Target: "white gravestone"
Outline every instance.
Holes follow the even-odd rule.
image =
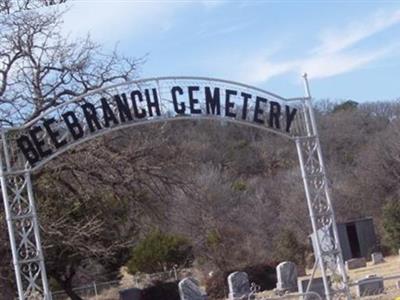
[[[384,263],[384,261],[383,254],[380,252],[375,252],[371,254],[372,263],[373,265],[377,264]]]
[[[199,287],[198,283],[195,279],[191,277],[187,277],[180,281],[178,285],[180,298],[182,300],[203,300],[207,299],[206,295],[203,294]]]
[[[228,278],[229,296],[229,300],[240,300],[245,299],[247,300],[250,294],[251,294],[250,285],[247,273],[243,272],[234,272],[229,275]]]
[[[298,290],[297,281],[298,277],[297,266],[292,262],[286,261],[281,263],[276,267],[277,279],[277,290],[281,292],[297,292]]]

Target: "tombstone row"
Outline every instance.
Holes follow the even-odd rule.
[[[229,300],[255,299],[254,293],[251,289],[249,279],[247,273],[243,272],[234,272],[227,277],[229,292]],[[297,268],[295,264],[291,262],[282,262],[276,267],[277,277],[277,289],[281,292],[298,292],[297,281]],[[180,281],[178,285],[180,300],[206,300],[207,296],[201,289],[198,282],[193,277],[187,277]],[[129,289],[120,292],[121,300],[129,299],[130,300],[141,300],[141,294],[139,289]],[[318,288],[315,284],[312,288],[318,290]],[[301,287],[308,286],[303,284],[302,283]]]
[[[295,264],[291,262],[282,262],[277,267],[277,286],[275,290],[278,294],[298,292],[303,294],[307,292],[307,291],[318,294],[322,299],[325,299],[325,290],[323,278],[314,278],[310,284],[310,279],[298,279],[297,272],[297,268]],[[228,275],[229,296],[229,300],[255,299],[252,290],[251,292],[248,276],[245,272],[235,272]],[[358,297],[374,295],[382,293],[384,289],[384,283],[383,278],[375,275],[370,275],[356,282],[357,283],[356,292]],[[198,284],[194,279],[186,278],[179,283],[179,291],[180,289],[181,300],[202,300],[207,299],[205,294],[201,292]],[[327,279],[329,287],[331,285],[331,281],[329,275]],[[309,298],[313,298],[311,294]]]
[[[243,272],[234,272],[227,277],[229,292],[229,300],[255,299],[254,291],[252,291],[247,273]],[[277,274],[277,289],[286,292],[297,292],[297,268],[295,264],[291,262],[283,262],[277,266],[276,270]],[[181,300],[203,300],[207,297],[201,290],[196,280],[190,277],[182,280],[179,284],[179,291]]]
[[[296,265],[292,262],[282,262],[276,267],[277,283],[275,291],[279,295],[296,292],[304,294],[307,290],[319,294],[323,300],[325,296],[324,282],[322,278],[314,278],[310,285],[310,279],[298,279],[298,274]],[[244,272],[233,272],[227,278],[229,290],[229,300],[255,299],[254,293],[251,289],[248,275]],[[178,285],[180,300],[207,300],[207,295],[201,289],[198,282],[193,277],[187,277],[180,281]],[[371,275],[363,279],[357,281],[357,296],[360,297],[368,295],[374,295],[382,293],[384,288],[383,278]],[[139,289],[132,289],[124,291],[128,297],[123,297],[123,291],[121,291],[121,300],[127,299],[132,300],[141,299]],[[365,261],[352,261],[349,263],[358,264],[362,263]],[[378,254],[376,260],[381,260]],[[328,282],[330,286],[330,279],[328,275]]]
[[[282,293],[301,292],[305,294],[309,281],[308,279],[298,281],[298,274],[296,265],[291,262],[282,262],[276,267],[277,277],[277,286],[276,291],[281,294]],[[251,290],[250,284],[248,276],[245,272],[233,272],[227,278],[229,290],[229,300],[234,300],[255,299],[254,291]],[[181,300],[202,300],[207,299],[207,297],[200,288],[197,281],[192,278],[184,278],[179,284],[179,291]],[[323,278],[313,279],[310,289],[310,291],[317,293],[324,299],[324,287],[322,279]]]

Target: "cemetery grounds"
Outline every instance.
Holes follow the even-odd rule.
[[[380,264],[373,265],[372,262],[367,262],[367,267],[355,269],[347,271],[349,278],[349,282],[353,283],[360,279],[365,278],[366,276],[374,274],[378,276],[385,277],[400,275],[400,255],[396,256],[385,257],[385,262]],[[89,300],[112,300],[119,299],[119,294],[118,292],[120,289],[133,287],[132,283],[134,283],[133,276],[124,272],[124,276],[120,282],[119,286],[115,286],[108,289],[104,289],[96,298],[95,296],[87,298]],[[363,297],[362,299],[369,300],[394,300],[400,299],[400,289],[396,288],[396,282],[400,280],[400,278],[392,280],[385,280],[384,282],[385,292],[379,295]],[[256,299],[264,299],[271,298],[278,299],[273,290],[257,293]],[[299,277],[298,279],[307,278],[312,274],[312,269],[306,270],[307,275]],[[355,293],[355,287],[351,287],[353,299],[356,299]],[[296,299],[299,297],[284,297],[287,299]],[[317,270],[315,277],[319,277],[320,275]]]

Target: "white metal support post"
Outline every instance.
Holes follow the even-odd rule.
[[[20,300],[31,299],[38,299],[51,300],[51,294],[49,290],[43,255],[32,187],[31,175],[29,170],[22,174],[17,175],[10,173],[10,157],[7,145],[6,135],[3,131],[1,135],[2,145],[0,163],[0,177],[2,194],[4,205],[15,271],[18,294]]]
[[[318,261],[324,285],[326,299],[331,299],[344,296],[349,300],[351,297],[347,281],[347,276],[344,267],[343,261],[334,214],[329,191],[321,149],[311,98],[307,76],[305,73],[304,80],[306,95],[303,106],[307,136],[295,138],[296,144],[309,212],[312,224],[316,260]]]

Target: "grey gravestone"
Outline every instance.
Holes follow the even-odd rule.
[[[281,292],[297,292],[298,290],[297,284],[298,274],[296,265],[292,262],[290,262],[286,261],[281,263],[276,267],[277,279],[277,290]]]
[[[366,267],[366,261],[364,257],[360,258],[355,258],[347,260],[345,264],[346,265],[346,269],[348,270],[360,268]]]
[[[370,275],[363,279],[357,281],[357,297],[358,297],[381,294],[384,290],[384,286],[383,279],[382,277],[378,277],[375,275]]]
[[[325,294],[325,290],[322,276],[317,278],[314,278],[311,284],[309,291],[317,293],[322,299],[326,299]],[[304,293],[308,290],[307,289],[310,279],[299,279],[298,282],[298,292],[300,293]],[[302,299],[316,299],[317,297],[310,294],[309,296],[306,296]],[[331,286],[330,278],[328,275],[327,278],[329,286]]]
[[[135,288],[129,288],[131,289],[127,289],[121,290],[119,292],[120,296],[120,300],[142,300],[141,289]]]
[[[379,264],[384,262],[383,254],[380,252],[375,252],[371,254],[372,263],[375,265],[375,264]]]
[[[205,300],[207,299],[206,295],[203,294],[199,287],[198,283],[195,279],[191,277],[187,277],[180,281],[178,285],[180,298],[182,300]]]
[[[250,285],[247,273],[243,272],[233,272],[235,273],[231,273],[228,277],[229,295],[229,300],[235,300],[248,299],[249,295],[251,294]]]

